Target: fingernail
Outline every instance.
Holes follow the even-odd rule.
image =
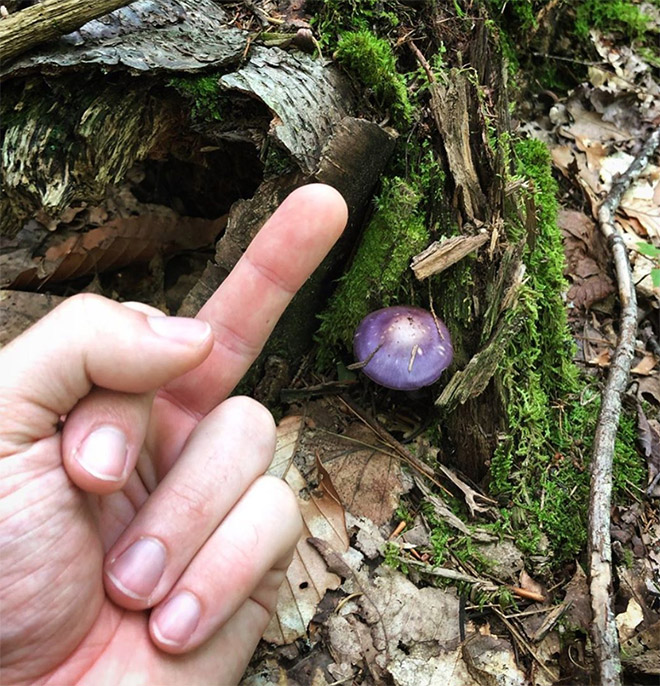
[[[171,645],[184,645],[191,637],[199,622],[201,611],[199,601],[195,595],[186,591],[182,591],[173,597],[159,610],[153,626],[153,631],[156,637],[160,642]]]
[[[103,426],[90,433],[73,455],[85,471],[98,479],[106,481],[119,481],[123,478],[127,460],[127,441],[123,432],[113,426]]]
[[[129,597],[140,600],[147,600],[155,589],[164,571],[166,562],[166,551],[164,547],[156,538],[144,537],[135,542],[117,558],[111,562],[106,572],[117,588]]]
[[[190,345],[194,344],[198,345],[202,343],[209,337],[211,330],[210,325],[206,322],[198,319],[183,317],[167,317],[151,316],[147,318],[148,324],[157,335],[182,343]]]

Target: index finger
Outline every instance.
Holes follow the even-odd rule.
[[[346,224],[348,211],[342,196],[332,187],[320,184],[309,184],[293,191],[261,229],[229,275],[197,315],[211,325],[215,340],[212,352],[200,366],[168,385],[166,391],[176,402],[194,413],[205,414],[227,397],[259,354],[279,318],[294,295],[320,263],[341,234]]]

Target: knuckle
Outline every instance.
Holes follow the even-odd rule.
[[[90,293],[78,293],[68,298],[60,307],[64,310],[69,310],[74,314],[78,313],[82,314],[90,312],[89,310],[97,308],[102,303],[106,302],[106,299],[98,295]]]

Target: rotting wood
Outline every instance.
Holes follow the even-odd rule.
[[[446,412],[450,412],[456,406],[464,403],[471,398],[476,398],[484,391],[495,373],[500,362],[506,351],[508,343],[522,325],[522,321],[518,318],[511,320],[502,317],[488,343],[479,352],[474,355],[463,369],[456,372],[444,388],[435,404]],[[504,295],[502,302],[511,307],[516,301],[519,290],[523,284],[524,270],[524,265],[520,262],[514,281]]]
[[[36,49],[11,60],[0,68],[0,80],[42,72],[59,76],[70,69],[79,74],[87,72],[97,64],[102,72],[108,69],[126,71],[134,74],[164,72],[170,74],[193,73],[202,71],[221,70],[225,73],[244,59],[248,38],[246,33],[230,25],[230,18],[220,5],[211,0],[137,0],[128,7],[122,8],[86,23],[78,29]]]
[[[469,100],[468,91],[469,83],[467,74],[457,70],[452,70],[446,85],[439,83],[428,62],[414,42],[410,41],[409,46],[425,72],[429,83],[429,90],[431,97],[430,106],[438,131],[442,137],[448,163],[456,189],[456,200],[462,211],[463,216],[467,221],[484,220],[487,202],[476,172],[470,141]]]
[[[459,261],[469,254],[475,251],[490,239],[487,231],[483,230],[479,234],[472,236],[454,236],[442,241],[436,241],[419,254],[413,257],[410,265],[417,279],[421,281],[434,274],[440,273]]]
[[[0,23],[0,61],[12,58],[40,44],[57,38],[80,27],[91,20],[104,15],[128,4],[127,0],[43,0],[45,1],[10,15]]]
[[[617,279],[621,308],[619,339],[611,364],[606,386],[603,393],[600,412],[595,434],[592,454],[588,545],[590,590],[593,619],[591,635],[601,686],[617,686],[621,684],[621,661],[617,630],[612,602],[612,556],[610,532],[610,517],[612,486],[612,467],[616,435],[621,409],[622,395],[627,385],[634,348],[637,325],[637,301],[625,243],[614,225],[614,216],[625,191],[644,169],[660,143],[660,128],[656,128],[646,141],[641,150],[625,173],[616,180],[599,208],[598,219],[602,233],[608,239],[612,252]]]

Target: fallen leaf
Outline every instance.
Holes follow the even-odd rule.
[[[629,601],[625,612],[616,615],[616,623],[620,642],[625,641],[632,637],[635,633],[636,628],[644,619],[643,609],[633,597]]]
[[[641,375],[647,375],[651,373],[656,366],[658,361],[655,356],[651,353],[645,353],[642,359],[635,367],[631,369],[631,373]]]
[[[445,686],[480,686],[480,682],[471,675],[463,659],[461,648],[457,648],[453,651],[443,652],[438,655],[422,656],[402,656],[400,660],[390,665],[389,670],[396,686],[434,686],[438,684]]]
[[[611,351],[608,349],[601,352],[594,358],[588,360],[588,364],[595,365],[605,368],[605,367],[609,367],[611,359]]]
[[[660,423],[656,420],[648,420],[644,411],[641,403],[637,402],[637,437],[646,459],[648,471],[648,488],[651,492],[660,474]]]
[[[590,599],[589,589],[586,575],[580,565],[577,565],[576,570],[570,582],[566,585],[565,592],[564,602],[570,605],[564,616],[567,626],[581,630],[588,634],[591,626],[593,617]]]
[[[386,452],[379,445],[371,429],[357,423],[350,426],[343,436],[350,448],[333,455],[325,454],[321,456],[324,465],[345,508],[356,516],[371,519],[377,526],[389,521],[398,505],[400,496],[406,489],[403,484],[400,460],[397,456]]]
[[[369,519],[362,517],[356,517],[350,513],[346,513],[346,518],[350,531],[358,530],[355,536],[355,545],[368,559],[373,560],[380,556],[384,556],[387,541],[380,532],[378,527]]]
[[[293,461],[294,454],[299,440],[304,421],[303,416],[292,415],[283,418],[277,427],[277,434],[276,447],[273,459],[267,471],[267,473],[280,478],[284,478]]]
[[[639,400],[651,402],[657,405],[660,405],[660,377],[656,375],[646,377],[642,378],[637,381],[637,396]]]
[[[627,139],[629,135],[627,132],[621,130],[614,124],[603,119],[602,115],[596,112],[586,110],[580,107],[572,109],[573,123],[559,127],[559,133],[564,136],[575,139],[581,139],[581,145],[584,146],[594,141],[602,143],[610,141],[623,141]]]
[[[546,591],[543,585],[535,580],[523,569],[520,573],[519,582],[520,587],[525,590],[540,596],[546,596]]]
[[[470,673],[480,686],[490,686],[496,684],[505,684],[509,686],[526,686],[528,682],[523,671],[518,667],[512,646],[508,641],[494,636],[475,635],[466,640],[463,646],[462,654]]]
[[[226,226],[226,216],[213,220],[181,216],[168,207],[152,205],[148,213],[136,216],[119,216],[98,227],[83,231],[76,231],[66,228],[49,233],[42,229],[40,241],[33,240],[24,233],[29,229],[25,228],[11,241],[21,241],[14,255],[5,247],[3,256],[2,285],[24,290],[32,289],[46,282],[58,282],[112,269],[117,269],[133,263],[146,263],[158,254],[164,254],[211,245]]]
[[[660,651],[660,621],[658,621],[641,631],[636,633],[621,643],[622,654],[632,658],[651,650]]]
[[[479,545],[476,549],[479,555],[483,557],[490,565],[489,574],[501,582],[511,584],[516,583],[519,575],[523,568],[524,563],[522,554],[512,541],[504,539],[497,542],[484,545]]]
[[[554,631],[546,636],[538,643],[534,647],[535,654],[537,659],[532,662],[531,669],[531,682],[536,686],[551,686],[560,681],[560,671],[558,663],[562,650],[562,640],[558,632]],[[540,668],[539,662],[545,666],[545,670]],[[551,679],[549,674],[554,674],[555,678]]]
[[[344,511],[327,479],[321,481],[318,489],[310,494],[308,484],[292,461],[302,425],[302,417],[292,416],[283,419],[278,428],[278,437],[273,465],[276,472],[281,473],[285,465],[285,480],[297,495],[304,526],[303,533],[295,549],[293,559],[279,593],[276,612],[264,635],[265,640],[280,645],[290,643],[306,635],[308,626],[316,613],[317,607],[328,589],[337,589],[341,582],[340,576],[328,571],[325,561],[308,542],[308,538],[315,537],[327,542],[336,551],[346,551],[349,542],[344,519]]]
[[[390,655],[390,659],[399,646],[411,646],[426,642],[437,643],[447,649],[454,649],[460,640],[459,615],[459,601],[455,591],[430,587],[418,588],[402,573],[382,565],[366,586],[363,582],[359,587],[354,584],[349,585],[354,591],[359,589],[363,593],[357,600],[361,616],[371,628],[375,646],[378,650]]]

